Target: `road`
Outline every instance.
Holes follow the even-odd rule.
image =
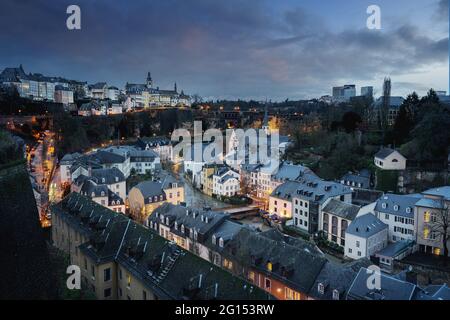
[[[54,180],[55,172],[57,172],[56,167],[55,147],[54,134],[51,132],[47,131],[41,134],[37,145],[30,149],[27,156],[30,174],[35,178],[41,197],[38,205],[40,209],[40,219],[42,227],[47,227],[51,226],[51,218],[48,211],[48,207],[51,202],[59,201],[61,193],[57,185]]]
[[[189,181],[187,181],[184,175],[183,170],[183,166],[175,164],[168,169],[174,175],[176,179],[184,183],[185,195],[185,201],[187,206],[195,208],[202,208],[206,207],[215,208],[222,208],[230,206],[226,204],[206,195],[199,191],[194,188]]]

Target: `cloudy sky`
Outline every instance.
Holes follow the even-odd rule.
[[[448,87],[448,0],[176,0],[57,0],[0,0],[0,68],[22,64],[27,72],[36,72],[92,82],[104,81],[122,88],[126,82],[144,82],[147,71],[151,71],[156,86],[171,88],[174,82],[188,93],[196,93],[208,98],[302,99],[331,94],[331,86],[351,83],[375,86],[376,93],[380,94],[383,77],[390,76],[393,81],[393,94],[403,95],[415,90],[423,95],[430,87],[445,91]],[[66,7],[71,4],[78,4],[81,9],[81,30],[69,31],[66,27]],[[380,5],[382,15],[382,30],[367,30],[367,7],[372,4]]]

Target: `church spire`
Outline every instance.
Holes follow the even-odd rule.
[[[177,84],[175,81],[174,88],[175,93],[177,93]]]
[[[151,74],[152,73],[148,72],[146,84],[147,86],[147,88],[151,88],[153,87],[153,83],[152,79]]]
[[[265,107],[265,112],[263,122],[262,128],[268,136],[269,135],[270,135],[269,119],[268,110],[268,105],[266,100]]]

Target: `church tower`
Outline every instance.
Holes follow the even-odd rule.
[[[262,128],[268,136],[269,135],[270,135],[269,119],[268,112],[268,105],[266,101],[265,108],[265,112],[263,122]]]
[[[148,72],[146,83],[147,88],[149,89],[153,87],[153,83],[152,79],[151,74],[152,73]]]
[[[174,88],[175,93],[177,93],[177,84],[175,81]]]

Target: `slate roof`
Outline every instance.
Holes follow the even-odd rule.
[[[205,210],[183,207],[185,206],[178,206],[168,203],[164,203],[152,213],[148,220],[150,226],[150,222],[156,223],[157,225],[162,224],[165,226],[170,228],[172,233],[176,234],[183,237],[190,237],[190,229],[197,232],[199,237],[198,241],[205,242],[208,236],[212,232],[228,218],[226,214],[209,210]],[[180,227],[184,225],[185,231],[183,234]]]
[[[101,184],[105,184],[110,185],[112,184],[121,182],[126,181],[126,179],[124,175],[119,169],[115,168],[107,168],[105,169],[93,169],[92,171],[92,175],[91,179],[93,179],[96,183]]]
[[[446,301],[450,300],[450,289],[447,284],[442,284],[444,285],[430,285],[424,288],[420,293],[416,295],[416,300],[446,300]]]
[[[302,176],[302,175],[306,173],[314,175],[313,174],[313,173],[309,168],[299,165],[294,165],[290,163],[282,162],[279,167],[279,168],[274,174],[272,178],[278,181],[295,180]]]
[[[415,244],[411,241],[397,241],[397,242],[389,244],[388,246],[377,253],[376,255],[379,256],[394,258],[401,254],[413,246]]]
[[[450,186],[443,186],[445,187],[436,188],[427,190],[423,192],[424,195],[428,195],[432,196],[443,197],[448,200],[450,200]]]
[[[84,181],[83,185],[80,191],[81,194],[91,197],[107,197],[109,188],[105,185],[99,185],[94,182],[94,181],[87,179],[88,180]]]
[[[349,300],[412,300],[414,295],[418,289],[416,285],[385,274],[381,272],[381,290],[373,289],[369,289],[367,285],[368,279],[374,273],[367,273],[368,269],[364,268],[361,268],[351,286],[348,293],[347,298]]]
[[[355,205],[350,204],[337,200],[333,199],[324,207],[323,212],[326,213],[332,214],[334,215],[351,221],[355,219],[360,209],[360,207]]]
[[[101,150],[100,150],[93,154],[92,156],[99,160],[100,164],[109,164],[122,163],[126,161],[125,157],[114,153]]]
[[[136,143],[136,146],[142,149],[145,149],[148,144],[150,148],[151,148],[159,146],[163,146],[170,145],[171,143],[170,139],[169,139],[165,137],[143,137],[138,139]]]
[[[161,182],[153,181],[144,181],[135,186],[134,188],[138,189],[141,193],[144,199],[145,204],[147,204],[160,201],[160,198],[162,195],[164,200],[165,198],[165,194],[162,187],[162,183]],[[154,197],[158,197],[157,201],[154,201]]]
[[[388,193],[378,199],[374,210],[382,213],[409,218],[411,219],[414,218],[414,208],[416,204],[423,197],[419,194],[403,195]],[[384,205],[387,208],[383,208]]]
[[[52,212],[62,218],[75,229],[86,235],[90,240],[80,246],[80,251],[87,255],[97,264],[115,261],[141,281],[144,286],[156,294],[159,299],[192,300],[262,300],[271,298],[267,293],[245,281],[182,249],[161,237],[151,230],[147,229],[124,216],[107,209],[76,193],[72,193],[61,202],[51,207]]]
[[[73,162],[77,159],[81,157],[82,155],[79,153],[71,153],[73,154],[68,154],[64,155],[62,159],[61,158],[60,162],[62,165],[64,161],[64,164],[69,164]]]
[[[350,188],[338,183],[326,181],[322,180],[316,176],[308,174],[304,174],[299,180],[293,181],[288,181],[277,187],[270,196],[282,199],[289,200],[293,199],[294,197],[303,199],[321,204],[331,197],[336,197],[342,195],[351,194],[352,192]]]
[[[385,159],[393,153],[399,151],[389,148],[383,148],[375,154],[375,158],[384,159]],[[404,156],[400,154],[402,157]]]
[[[340,179],[340,181],[344,181],[344,185],[346,182],[350,182],[350,184],[355,183],[354,187],[366,189],[370,189],[370,175],[368,176],[363,175],[355,173],[350,172],[346,174]]]
[[[369,259],[360,259],[360,260],[349,263],[345,265],[339,265],[330,261],[325,264],[315,281],[315,282],[308,294],[312,298],[320,300],[333,300],[333,291],[336,290],[339,294],[339,300],[345,300],[347,294],[360,269],[369,267],[372,264]],[[324,291],[323,295],[318,289],[321,283],[324,287]]]
[[[378,233],[383,230],[388,228],[388,226],[382,222],[374,215],[369,213],[358,217],[353,220],[348,227],[345,234],[349,234],[363,238],[368,238]]]
[[[255,269],[264,274],[268,274],[271,278],[278,279],[299,292],[308,293],[327,260],[320,255],[310,252],[308,248],[301,249],[282,242],[272,240],[259,234],[247,229],[242,229],[236,236],[227,243],[221,254],[233,261],[237,261],[240,265]],[[271,273],[267,269],[267,262],[271,262],[273,267]]]

